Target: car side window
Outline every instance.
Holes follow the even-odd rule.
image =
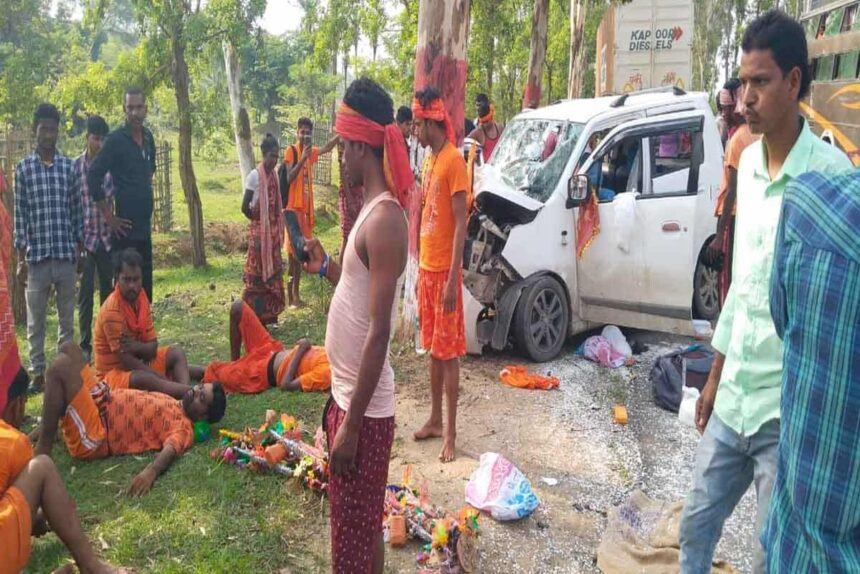
[[[698,130],[691,127],[684,127],[649,134],[649,140],[651,163],[651,183],[650,194],[657,195],[686,193],[689,188],[689,182],[693,165],[694,147]]]
[[[620,140],[608,148],[602,155],[595,159],[587,174],[592,185],[592,190],[597,193],[600,202],[611,202],[619,193],[638,192],[642,190],[642,139],[638,136],[632,136]]]

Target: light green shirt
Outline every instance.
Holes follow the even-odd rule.
[[[770,283],[776,231],[778,226],[784,189],[788,181],[807,171],[834,173],[850,168],[852,164],[841,151],[816,137],[810,130],[806,121],[801,119],[803,125],[800,134],[776,178],[772,181],[768,173],[764,138],[748,146],[741,155],[737,179],[737,213],[735,222],[732,283],[712,340],[712,346],[726,357],[715,402],[714,411],[724,423],[743,436],[752,436],[766,422],[779,418],[780,389],[782,374],[783,345],[775,331],[769,308]]]

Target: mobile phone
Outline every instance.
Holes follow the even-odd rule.
[[[303,142],[303,146],[306,148],[312,147],[313,143],[313,139],[312,135],[308,134],[308,135],[304,136]]]
[[[285,222],[294,254],[297,260],[303,263],[309,259],[308,255],[305,251],[305,241],[296,213],[291,210],[285,210],[284,213]]]

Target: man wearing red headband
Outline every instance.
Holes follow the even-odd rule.
[[[456,413],[459,390],[459,359],[466,351],[462,293],[462,262],[466,230],[468,178],[466,164],[455,144],[451,123],[437,89],[429,87],[416,94],[413,106],[420,144],[431,148],[431,154],[424,164],[419,250],[418,304],[422,346],[431,353],[431,413],[428,422],[414,434],[416,441],[445,435],[439,459],[446,463],[455,458]],[[447,425],[442,422],[442,402],[443,388],[447,403]]]
[[[350,186],[363,186],[365,200],[347,240],[342,267],[325,253],[319,241],[313,238],[305,246],[309,259],[304,268],[325,278],[337,287],[329,309],[325,345],[330,365],[332,395],[323,412],[329,447],[331,477],[328,488],[331,519],[332,571],[336,574],[382,574],[384,563],[382,520],[390,454],[394,436],[394,374],[389,362],[389,342],[399,280],[405,269],[408,246],[407,222],[403,210],[413,179],[403,136],[395,124],[391,97],[377,84],[366,77],[352,82],[337,113],[335,129],[344,143],[343,159]]]

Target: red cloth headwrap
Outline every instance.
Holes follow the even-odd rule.
[[[382,148],[384,152],[383,160],[386,183],[396,195],[401,205],[405,208],[408,202],[408,194],[414,183],[414,175],[411,169],[405,141],[401,132],[394,122],[384,126],[363,116],[344,103],[341,103],[336,114],[335,131],[345,140],[363,142],[374,148]]]
[[[415,98],[412,105],[413,116],[417,119],[428,119],[444,123],[447,138],[453,145],[457,146],[455,131],[443,101],[440,97],[434,100],[426,107],[422,106],[419,100]]]

